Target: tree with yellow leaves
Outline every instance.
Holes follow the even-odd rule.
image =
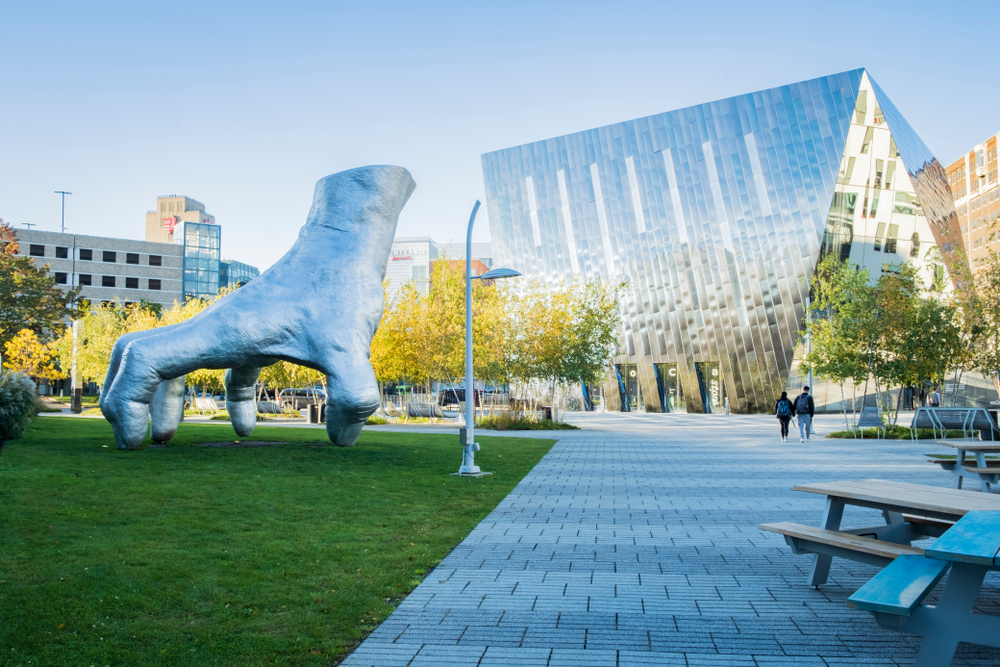
[[[37,379],[55,380],[64,378],[65,374],[58,368],[53,358],[54,353],[52,344],[43,343],[31,329],[22,329],[10,340],[6,342],[3,366],[14,371],[23,373]]]

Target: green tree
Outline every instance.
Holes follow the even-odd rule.
[[[75,315],[74,302],[79,293],[78,289],[63,291],[48,273],[48,264],[41,267],[36,265],[34,258],[17,256],[19,248],[15,231],[0,220],[0,349],[23,329],[27,329],[44,338],[59,334],[65,327],[65,322]]]

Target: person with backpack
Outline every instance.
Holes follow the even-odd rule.
[[[937,387],[935,386],[932,391],[929,401],[930,407],[940,407],[941,403],[941,397]]]
[[[775,406],[775,414],[780,423],[781,433],[781,442],[787,442],[789,430],[789,423],[794,413],[794,409],[792,403],[787,396],[787,392],[783,391]]]
[[[809,387],[805,386],[795,402],[793,407],[795,415],[797,416],[800,433],[800,443],[809,440],[812,431],[811,424],[814,413],[814,402],[809,393]]]

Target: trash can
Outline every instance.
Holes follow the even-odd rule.
[[[552,406],[541,406],[541,414],[542,420],[547,420],[552,421],[553,415]]]
[[[320,423],[320,406],[313,404],[307,405],[307,423],[312,424],[316,424]]]

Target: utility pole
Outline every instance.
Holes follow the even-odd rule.
[[[65,233],[65,195],[71,195],[74,193],[63,191],[53,191],[57,194],[60,194],[62,199],[62,206],[61,229],[61,233]]]

